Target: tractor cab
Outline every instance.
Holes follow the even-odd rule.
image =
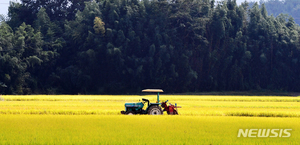
[[[141,91],[144,92],[148,92],[153,93],[157,93],[157,99],[156,103],[159,103],[160,99],[159,101],[159,93],[163,92],[163,90],[159,89],[145,89]]]

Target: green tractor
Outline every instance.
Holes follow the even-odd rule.
[[[134,103],[125,103],[125,111],[121,111],[121,114],[125,114],[129,115],[140,114],[159,115],[163,115],[163,111],[161,107],[160,108],[161,103],[159,103],[159,93],[163,92],[163,90],[159,89],[144,89],[146,90],[142,90],[142,92],[153,92],[157,93],[157,99],[156,103],[149,103],[151,102],[147,99],[142,98],[142,102]],[[146,103],[148,105],[145,111],[143,108]]]

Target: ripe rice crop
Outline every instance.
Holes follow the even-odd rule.
[[[188,95],[184,96],[174,95],[161,95],[160,100],[171,100],[168,102],[175,103],[183,107],[179,109],[179,115],[190,116],[240,116],[263,117],[300,117],[300,107],[299,103],[300,97],[281,97],[259,96],[198,96]],[[124,102],[137,102],[143,98],[148,98],[151,102],[155,102],[157,96],[153,95],[140,96],[136,95],[135,96],[123,95],[116,96],[108,95],[39,95],[17,96],[6,96],[2,96],[2,101],[0,101],[0,114],[37,114],[68,115],[119,115],[121,110],[124,110]]]
[[[300,118],[277,118],[255,117],[234,117],[212,116],[150,116],[146,115],[140,116],[112,115],[23,115],[0,115],[0,144],[77,144],[194,144],[257,144],[298,144],[300,132],[299,130],[300,126],[299,122]],[[240,128],[292,128],[291,137],[287,138],[238,138],[237,133]]]
[[[176,95],[160,95],[160,100],[167,100],[174,105],[176,103],[183,108],[179,108],[179,115],[173,116],[169,116],[165,113],[161,116],[137,115],[133,116],[121,115],[119,111],[124,110],[124,102],[137,102],[143,98],[148,98],[152,103],[156,101],[156,95],[137,96],[121,95],[117,96],[107,95],[41,95],[19,96],[9,96],[2,95],[0,101],[0,144],[298,144],[300,132],[300,112],[299,97],[289,97],[251,96],[200,96],[186,95],[182,96]],[[242,128],[277,128],[281,129],[288,128],[292,129],[292,136],[288,138],[237,138],[237,131]]]

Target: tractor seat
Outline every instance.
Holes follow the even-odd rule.
[[[147,99],[142,98],[143,101],[149,102],[149,100]]]

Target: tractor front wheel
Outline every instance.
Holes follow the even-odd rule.
[[[129,115],[135,115],[135,112],[133,111],[127,111],[126,114]]]
[[[156,106],[151,106],[148,110],[148,114],[151,115],[162,115],[163,113],[162,109],[160,108],[162,107]]]

